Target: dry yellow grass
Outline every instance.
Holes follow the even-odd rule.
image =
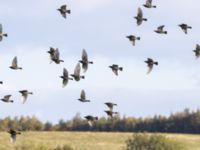
[[[52,150],[57,146],[61,145],[61,146],[66,144],[67,145],[71,146],[74,150],[124,150],[125,148],[125,141],[133,134],[131,133],[107,133],[103,132],[99,133],[93,132],[25,132],[21,135],[19,135],[16,143],[15,144],[11,144],[9,140],[9,134],[5,133],[1,132],[3,133],[0,133],[0,150]],[[200,136],[198,135],[175,134],[166,134],[166,136],[173,139],[183,143],[190,149],[188,150],[200,150]]]

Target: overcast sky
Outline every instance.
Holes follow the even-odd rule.
[[[184,1],[182,0],[152,1],[158,7],[155,9],[147,9],[142,6],[145,0],[132,1],[128,0],[49,0],[20,0],[16,1],[10,0],[0,1],[0,23],[2,23],[4,32],[8,33],[8,38],[4,38],[0,45],[0,80],[4,80],[4,84],[0,86],[0,97],[12,93],[15,104],[10,104],[0,103],[0,118],[8,116],[28,116],[35,115],[44,121],[48,121],[56,122],[62,118],[66,120],[71,118],[79,111],[82,117],[89,114],[100,116],[106,116],[103,111],[108,108],[103,103],[109,101],[119,104],[116,109],[121,115],[143,117],[152,116],[156,114],[168,115],[173,112],[181,111],[185,108],[189,108],[195,110],[199,108],[200,104],[200,59],[196,59],[193,52],[197,43],[200,43],[200,22],[199,18],[200,2],[196,0]],[[72,73],[77,62],[81,57],[81,53],[83,48],[88,52],[89,58],[95,63],[89,66],[89,70],[85,73],[85,79],[78,82],[72,81],[64,88],[62,88],[62,81],[59,77],[62,73],[63,67],[66,67],[69,72]],[[54,64],[50,64],[49,56],[46,52],[50,46],[59,48],[61,57],[65,62],[59,65]],[[146,65],[144,61],[147,57],[151,57],[159,62],[159,66],[155,66],[151,74],[146,75],[147,69]],[[138,27],[134,18],[137,12],[138,7],[142,8],[144,15],[148,20]],[[26,89],[33,91],[34,95],[29,96],[27,103],[23,105],[18,90]],[[66,20],[62,17],[56,9],[66,3],[71,11]],[[23,70],[15,71],[8,68],[14,56],[17,56],[19,65],[23,67]],[[124,68],[124,72],[120,72],[118,77],[107,67],[112,64],[118,64]],[[136,42],[135,48],[131,44],[125,37],[130,34],[134,34],[141,37],[141,40]],[[91,100],[91,103],[81,103],[77,100],[82,89],[85,89],[87,98]],[[181,23],[187,23],[193,27],[186,36],[177,25]],[[160,25],[165,25],[169,35],[160,35],[153,32]]]

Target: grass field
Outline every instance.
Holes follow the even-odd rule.
[[[15,144],[11,144],[10,141],[9,134],[2,132],[0,134],[0,150],[52,150],[57,146],[61,145],[61,146],[65,144],[70,146],[75,150],[124,150],[125,148],[125,143],[126,139],[130,137],[133,133],[104,133],[106,132],[101,133],[81,132],[24,132],[22,135],[18,136],[17,142]],[[166,134],[167,137],[171,138],[180,142],[181,142],[187,146],[189,150],[200,150],[200,135],[195,135],[175,134]]]

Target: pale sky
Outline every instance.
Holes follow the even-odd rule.
[[[132,1],[128,0],[57,0],[20,0],[16,1],[10,0],[0,1],[0,22],[3,26],[4,32],[8,33],[8,37],[3,39],[0,43],[0,80],[4,80],[4,84],[0,86],[0,97],[9,94],[13,95],[14,104],[10,104],[0,103],[0,118],[8,116],[28,116],[35,115],[44,121],[48,121],[56,122],[60,119],[71,119],[76,113],[80,112],[82,117],[89,114],[100,116],[106,116],[104,112],[107,109],[103,102],[111,101],[118,104],[115,110],[126,116],[147,117],[156,114],[168,115],[173,112],[181,111],[185,108],[189,108],[193,110],[198,109],[200,105],[200,59],[196,59],[193,52],[197,43],[200,43],[200,20],[198,19],[200,10],[200,2],[196,0],[175,0],[160,1],[156,0],[152,1],[158,7],[155,9],[147,9],[142,6],[145,0]],[[72,81],[64,88],[62,88],[62,80],[58,77],[62,74],[63,66],[72,74],[77,61],[81,58],[81,54],[83,47],[87,52],[90,60],[94,62],[89,68],[85,75],[85,79],[78,82]],[[59,65],[54,64],[50,64],[49,56],[46,52],[50,46],[59,48],[61,57],[65,62]],[[154,58],[160,64],[154,68],[150,75],[146,75],[147,69],[146,65],[143,61],[148,57]],[[148,20],[138,27],[134,18],[137,12],[138,7],[142,8],[144,15]],[[18,90],[26,89],[33,91],[34,95],[29,96],[27,103],[23,106]],[[71,11],[66,20],[62,17],[56,9],[66,3]],[[17,56],[19,65],[23,67],[23,71],[14,71],[8,68],[14,56]],[[118,77],[115,76],[108,66],[113,64],[118,64],[124,68],[124,71],[119,73]],[[77,100],[82,89],[86,90],[86,95],[92,102],[87,104],[81,103]],[[134,34],[141,37],[141,40],[136,42],[135,48],[131,44],[125,37],[130,34]],[[186,36],[177,25],[182,23],[187,23],[193,27]],[[165,25],[169,35],[160,35],[153,32],[160,25]]]

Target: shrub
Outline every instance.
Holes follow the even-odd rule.
[[[133,136],[126,141],[126,150],[186,150],[186,148],[181,143],[174,141],[170,139],[169,139],[163,135],[153,134],[139,133],[135,133]]]

